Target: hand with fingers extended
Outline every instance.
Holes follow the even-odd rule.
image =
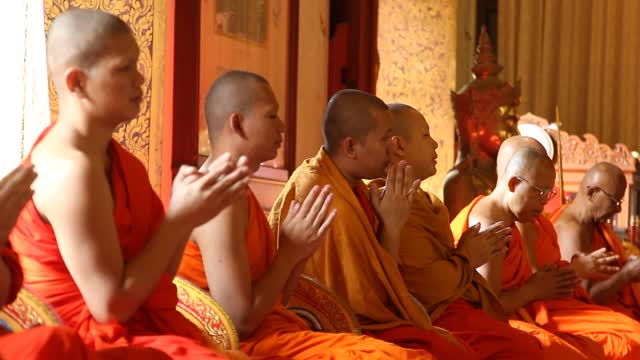
[[[541,300],[566,297],[571,297],[578,283],[578,278],[575,272],[569,266],[560,268],[556,265],[545,265],[530,277],[527,283],[533,293],[533,298],[537,300]]]
[[[580,278],[592,280],[603,280],[608,278],[621,269],[618,265],[619,257],[612,252],[606,250],[606,248],[601,248],[588,254],[581,253],[574,256],[571,261],[571,266]]]
[[[182,166],[174,180],[171,199],[167,213],[167,218],[174,219],[179,222],[185,222],[194,228],[208,221],[233,202],[246,195],[250,172],[246,156],[241,156],[237,162],[231,160],[230,155],[227,153],[222,155],[209,164],[199,170],[190,166]]]
[[[31,186],[37,175],[32,165],[28,164],[18,166],[7,175],[0,180],[0,246],[4,246],[5,242],[8,240],[8,236],[14,226],[21,211],[25,205],[33,195],[33,191]]]
[[[504,222],[498,222],[480,231],[480,223],[473,226],[463,233],[458,244],[458,248],[468,254],[470,264],[475,268],[485,264],[492,258],[497,255],[502,256],[506,254],[512,231],[511,227],[505,226]]]
[[[628,258],[627,260],[620,270],[624,275],[628,282],[636,282],[640,281],[640,258],[635,256]]]
[[[298,262],[311,256],[323,242],[327,231],[330,227],[337,213],[337,209],[331,209],[331,204],[333,199],[333,195],[328,184],[321,189],[316,184],[301,204],[295,201],[291,202],[288,213],[281,226],[281,234],[282,242],[279,250],[284,252],[286,256],[296,262]]]
[[[380,218],[385,229],[394,231],[400,233],[409,216],[414,196],[420,185],[420,180],[415,178],[412,167],[408,165],[405,161],[400,161],[399,163],[391,165],[388,170],[385,185],[385,189],[381,192],[377,186],[372,183],[369,187],[372,206]]]

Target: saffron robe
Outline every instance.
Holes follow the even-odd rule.
[[[536,338],[520,330],[512,328],[507,322],[502,306],[484,278],[469,263],[469,254],[454,247],[453,235],[449,226],[449,214],[445,205],[435,195],[418,190],[414,199],[410,217],[402,232],[399,256],[400,269],[409,291],[419,300],[428,311],[434,324],[450,331],[468,344],[483,358],[543,359],[543,350]]]
[[[145,302],[125,323],[100,323],[94,319],[77,286],[63,261],[52,226],[43,220],[31,199],[22,211],[10,236],[11,245],[19,255],[24,274],[25,285],[39,297],[49,303],[65,324],[76,330],[90,349],[101,349],[124,346],[157,348],[175,359],[192,358],[224,358],[215,352],[220,350],[207,348],[199,330],[176,310],[177,292],[170,276],[165,273]],[[138,255],[163,220],[164,212],[161,202],[152,189],[144,166],[136,157],[112,139],[109,146],[109,153],[112,161],[110,181],[114,204],[114,218],[124,261],[128,261]],[[34,147],[45,137],[51,126],[40,135]]]
[[[577,286],[574,297],[536,301],[526,306],[526,313],[537,325],[559,336],[564,340],[571,343],[590,358],[599,358],[599,349],[593,347],[591,343],[584,340],[589,339],[601,345],[606,359],[640,359],[640,323],[607,308],[590,303],[588,296],[581,286]],[[522,286],[533,273],[529,262],[525,243],[516,226],[512,225],[512,238],[504,262],[502,289],[509,289]],[[538,268],[554,264],[561,266],[569,265],[561,260],[557,236],[552,224],[543,216],[539,216],[534,222],[537,232],[535,247]],[[450,225],[457,240],[468,227],[469,216],[473,208],[482,197],[478,197],[462,211],[458,215]],[[565,334],[574,335],[569,339]]]
[[[403,349],[391,344],[366,336],[358,336],[346,333],[336,334],[311,331],[305,322],[292,312],[286,309],[283,304],[277,303],[250,337],[241,342],[241,351],[254,356],[275,355],[293,359],[427,359],[432,357],[424,351]],[[249,194],[249,223],[245,239],[246,243],[252,280],[256,281],[263,276],[274,259],[277,245],[275,236],[254,193]],[[179,274],[205,290],[209,291],[202,256],[196,243],[189,241],[180,267]]]
[[[139,359],[143,360],[160,359],[170,359],[167,355],[155,349],[143,348],[128,348],[124,347],[95,351],[89,350],[76,332],[65,326],[42,326],[15,333],[10,333],[0,326],[0,359],[38,359],[63,358],[67,360],[74,360],[97,359],[103,360],[112,359]],[[11,277],[11,282],[7,299],[7,304],[13,303],[23,285],[23,273],[16,253],[7,246],[0,248],[0,257],[9,270]]]
[[[624,314],[636,320],[640,320],[640,283],[629,283],[619,291],[614,299],[609,303],[605,305],[616,311]],[[623,245],[610,224],[604,223],[598,223],[592,237],[592,250],[603,248],[603,247],[619,256],[619,261],[618,265],[621,266],[628,260]],[[563,211],[566,209],[566,204],[550,217],[550,221],[554,223],[558,220]]]
[[[477,356],[468,346],[448,333],[434,330],[430,319],[419,304],[414,303],[394,259],[380,244],[376,235],[378,221],[365,195],[368,191],[362,181],[358,181],[353,189],[322,147],[315,157],[306,160],[294,172],[275,202],[269,218],[272,228],[277,230],[285,218],[292,199],[301,202],[315,185],[330,185],[334,196],[332,206],[337,209],[337,215],[327,234],[327,238],[307,263],[304,272],[323,283],[350,305],[366,334],[409,348],[415,348],[427,350],[439,359],[456,358],[473,358]]]

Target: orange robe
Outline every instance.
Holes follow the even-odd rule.
[[[442,336],[435,331],[427,314],[423,313],[419,305],[413,302],[395,260],[379,243],[376,234],[378,221],[365,195],[369,192],[362,181],[358,181],[353,189],[322,147],[316,157],[306,160],[294,172],[276,200],[269,218],[272,228],[279,229],[280,222],[285,219],[292,200],[302,201],[315,185],[323,186],[329,184],[334,195],[332,206],[337,209],[337,216],[328,233],[325,241],[307,263],[304,272],[322,282],[347,302],[356,315],[366,334],[409,348],[417,348],[427,350],[439,359],[456,358],[473,358],[477,356],[473,351],[447,333]]]
[[[25,284],[30,290],[50,304],[65,324],[76,330],[90,349],[102,349],[121,346],[157,348],[176,359],[189,358],[223,358],[207,347],[199,330],[176,310],[177,292],[170,276],[166,274],[160,279],[155,289],[128,321],[121,323],[100,323],[93,318],[79,290],[65,265],[57,245],[56,236],[51,225],[44,221],[31,199],[24,208],[10,237],[11,246],[19,255],[24,274]],[[110,183],[114,201],[114,217],[123,257],[126,262],[138,255],[163,220],[164,212],[161,202],[152,189],[144,165],[113,139],[108,147],[112,162]],[[41,134],[34,147],[47,134],[48,128]]]
[[[624,287],[617,293],[617,297],[605,305],[616,311],[624,314],[636,320],[640,320],[640,283],[630,283]],[[598,223],[592,237],[592,249],[595,250],[603,247],[619,256],[619,265],[621,266],[628,260],[622,242],[615,233],[611,225],[606,223]],[[550,221],[554,223],[558,220],[562,212],[566,209],[566,204],[550,217]]]
[[[567,298],[536,301],[526,306],[526,313],[537,325],[569,342],[591,358],[598,358],[600,350],[593,346],[589,339],[601,345],[604,350],[605,357],[609,359],[640,359],[640,323],[605,307],[591,304],[585,291],[578,285],[574,297]],[[508,289],[522,286],[532,274],[532,268],[529,263],[525,242],[514,224],[510,245],[504,263],[502,287]],[[543,216],[539,216],[534,223],[537,230],[537,237],[535,245],[538,268],[549,264],[568,265],[561,260],[557,236],[552,224]],[[468,227],[469,215],[481,197],[479,197],[461,211],[451,225],[456,240]]]
[[[418,190],[411,211],[411,215],[401,235],[402,240],[399,255],[401,272],[409,290],[426,308],[435,325],[445,328],[466,342],[483,358],[542,359],[543,355],[542,347],[534,337],[509,325],[501,305],[484,278],[469,263],[469,254],[454,248],[453,235],[449,226],[449,214],[445,205],[435,195]]]
[[[44,359],[57,358],[69,360],[99,359],[103,360],[110,359],[164,359],[169,357],[154,349],[146,349],[116,348],[99,351],[92,351],[88,349],[76,332],[69,328],[64,326],[51,327],[45,326],[29,329],[16,333],[9,333],[0,325],[0,359]],[[16,253],[6,246],[0,249],[0,257],[11,273],[11,282],[7,301],[8,305],[15,300],[23,283],[23,273]]]
[[[358,336],[351,334],[336,334],[311,331],[305,322],[281,304],[277,303],[250,337],[241,343],[241,350],[250,355],[276,355],[293,359],[368,359],[431,358],[424,351],[406,350],[394,345],[365,336]],[[252,192],[249,197],[249,224],[246,236],[246,241],[252,278],[254,282],[262,277],[273,260],[276,252],[276,239],[260,205]],[[205,290],[209,290],[201,254],[197,245],[193,242],[189,242],[185,251],[179,274]]]

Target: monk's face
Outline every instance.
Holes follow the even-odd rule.
[[[139,114],[143,94],[142,89],[144,79],[137,67],[139,53],[139,49],[134,36],[129,33],[114,35],[105,41],[105,50],[101,53],[99,58],[94,65],[84,71],[86,77],[84,86],[85,98],[82,103],[85,111],[93,117],[106,119],[116,124],[133,119]]]
[[[436,174],[437,155],[436,151],[438,144],[431,136],[429,126],[422,115],[415,114],[420,117],[412,121],[410,129],[410,137],[406,142],[405,155],[405,159],[409,165],[413,167],[417,177],[421,179],[425,179]]]
[[[519,177],[512,177],[510,181],[509,208],[519,222],[531,222],[541,214],[546,204],[553,195],[553,188],[555,180],[555,173],[554,169],[551,165],[542,167],[542,165],[532,169],[526,169]]]
[[[595,222],[605,222],[621,211],[621,205],[626,189],[626,181],[617,181],[612,177],[604,178],[604,181],[593,188],[592,196],[589,198],[592,216]]]
[[[376,123],[376,127],[369,131],[365,139],[356,146],[358,164],[356,172],[358,178],[372,179],[384,177],[386,169],[390,161],[389,154],[389,145],[392,129],[391,115],[389,111],[375,111],[371,114]]]
[[[264,162],[275,158],[278,150],[282,143],[283,139],[282,135],[285,129],[285,125],[278,115],[279,105],[271,88],[268,84],[258,84],[256,90],[256,101],[249,113],[245,114],[246,118],[244,129],[246,137],[247,145],[245,153],[249,159],[251,167],[255,170]]]

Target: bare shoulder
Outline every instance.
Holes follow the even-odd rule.
[[[215,243],[244,244],[235,237],[239,234],[245,234],[249,224],[249,210],[247,197],[242,197],[225,208],[219,214],[200,226],[193,230],[192,235],[192,240],[202,247],[207,244]]]
[[[473,225],[480,222],[482,228],[486,227],[497,222],[501,220],[498,215],[497,208],[496,206],[490,197],[484,197],[478,201],[471,211],[469,215],[469,226]]]

